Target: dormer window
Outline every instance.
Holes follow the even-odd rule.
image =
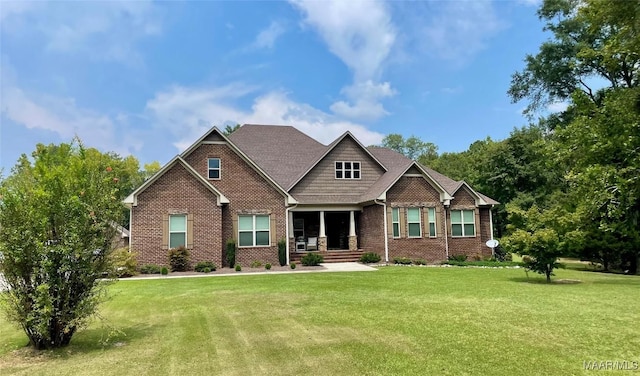
[[[335,161],[335,179],[360,179],[361,175],[361,168],[360,162],[346,161]]]
[[[208,178],[213,180],[217,180],[220,179],[221,175],[221,165],[220,158],[208,158]]]

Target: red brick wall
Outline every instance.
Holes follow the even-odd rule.
[[[138,195],[138,205],[132,208],[131,241],[133,251],[137,253],[139,267],[147,264],[168,265],[168,249],[163,244],[163,216],[169,214],[193,214],[193,234],[187,234],[188,237],[193,236],[193,247],[190,251],[191,266],[200,261],[212,261],[217,265],[221,265],[221,207],[217,206],[217,197],[192,175],[179,162],[168,171],[143,192]]]
[[[485,248],[489,249],[490,256],[490,249],[485,246],[482,240],[482,227],[479,225],[481,220],[480,209],[475,206],[475,199],[467,189],[463,187],[454,195],[454,200],[452,200],[449,212],[447,213],[449,242],[449,255],[458,255],[463,254],[467,255],[470,261],[475,257],[485,255]],[[463,209],[470,209],[475,211],[475,236],[471,237],[451,237],[451,217],[450,210],[462,210]]]
[[[233,237],[232,219],[236,214],[251,211],[270,214],[272,218],[276,219],[276,239],[284,239],[286,230],[285,201],[284,195],[272,185],[239,156],[227,144],[203,144],[193,152],[185,159],[198,173],[207,178],[207,159],[212,157],[221,159],[221,180],[209,180],[209,182],[224,194],[229,199],[230,204],[224,206],[222,212],[222,232],[221,249],[223,256],[226,252],[226,242]],[[239,248],[236,253],[236,262],[248,267],[253,261],[267,262],[278,265],[278,253],[277,244],[270,247]]]
[[[363,208],[360,218],[359,237],[359,248],[366,252],[373,252],[379,254],[383,263],[385,259],[385,253],[384,218],[384,207],[380,205],[371,205]]]
[[[389,237],[389,251],[390,263],[397,257],[407,257],[413,260],[420,259],[433,263],[445,260],[444,214],[443,216],[444,207],[440,200],[440,193],[422,177],[411,177],[403,176],[387,193],[387,207],[420,207],[422,215],[425,208],[435,207],[437,211],[436,226],[436,238],[428,238],[428,223],[421,219],[422,229],[422,238],[407,238],[406,230],[402,238]]]

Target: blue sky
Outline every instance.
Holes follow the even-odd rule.
[[[513,72],[522,69],[524,55],[536,52],[546,36],[536,15],[537,0],[489,1],[422,1],[416,2],[352,1],[230,2],[212,1],[158,2],[146,1],[124,2],[18,2],[0,1],[0,90],[0,165],[6,175],[21,153],[31,154],[36,144],[68,142],[77,134],[87,146],[137,157],[142,164],[157,160],[164,164],[213,125],[244,123],[293,125],[326,144],[348,129],[365,144],[378,144],[387,133],[415,135],[438,146],[440,152],[465,150],[473,141],[486,138],[504,139],[513,128],[528,124],[521,111],[527,103],[511,104],[506,92]]]

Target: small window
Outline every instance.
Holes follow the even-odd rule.
[[[452,236],[457,237],[466,237],[475,236],[475,215],[474,210],[451,210]]]
[[[429,236],[432,237],[436,237],[436,221],[435,208],[428,208],[428,216],[429,232]]]
[[[186,246],[186,239],[187,235],[186,230],[186,215],[170,215],[169,220],[169,248],[171,249],[176,248],[180,246]]]
[[[342,161],[335,161],[335,179],[360,179],[361,175],[361,166],[360,162]]]
[[[392,225],[393,237],[395,238],[399,238],[400,236],[400,231],[399,212],[399,208],[392,208]]]
[[[221,170],[220,158],[209,158],[208,161],[208,178],[211,179],[220,179],[221,173],[220,174]]]
[[[238,218],[238,246],[243,247],[266,246],[270,246],[270,220],[268,215],[240,215]]]
[[[420,212],[420,208],[407,208],[407,213],[408,235],[410,237],[421,237],[421,227]]]

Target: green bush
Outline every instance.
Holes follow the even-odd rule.
[[[217,270],[217,266],[212,262],[208,261],[204,261],[202,262],[198,262],[195,267],[194,270],[197,272],[202,272],[206,273]]]
[[[369,252],[367,252],[362,255],[359,260],[362,263],[376,263],[380,262],[381,258],[377,253]]]
[[[226,256],[227,264],[232,268],[234,267],[236,258],[236,244],[235,240],[231,239],[229,239],[226,244]]]
[[[416,265],[427,265],[427,261],[423,259],[417,259],[412,262]]]
[[[295,262],[291,262],[290,264],[290,268],[293,270],[294,269],[296,269],[296,265]]]
[[[161,270],[161,275],[166,275],[164,276],[168,275],[169,271],[167,267],[162,267]]]
[[[456,255],[451,255],[448,257],[449,261],[464,262],[467,260],[468,256],[464,254],[460,254]]]
[[[263,264],[259,261],[253,261],[250,265],[251,268],[260,268],[262,265]]]
[[[404,257],[397,257],[393,259],[393,260],[395,264],[408,265],[412,264],[412,260],[410,258]]]
[[[286,264],[286,246],[287,242],[285,239],[281,239],[278,243],[278,255],[280,266],[285,266]]]
[[[317,253],[307,253],[306,255],[302,257],[301,262],[303,265],[308,266],[316,266],[323,262],[324,261],[323,256]]]
[[[240,272],[242,269],[240,264],[236,264],[235,266],[235,270],[236,272]]]
[[[145,265],[140,268],[140,273],[145,274],[160,274],[162,269],[160,266],[156,265],[148,264],[149,265]]]
[[[169,251],[169,262],[172,272],[176,272],[187,271],[189,266],[189,253],[187,249],[183,246],[178,247],[174,248]]]
[[[130,277],[137,274],[138,264],[137,265],[136,253],[130,252],[128,247],[123,247],[114,250],[110,253],[109,258],[111,273],[110,271],[110,276],[121,278],[126,277]]]
[[[270,263],[266,263],[265,265],[265,269],[268,270],[269,270],[273,267],[272,266]]]

